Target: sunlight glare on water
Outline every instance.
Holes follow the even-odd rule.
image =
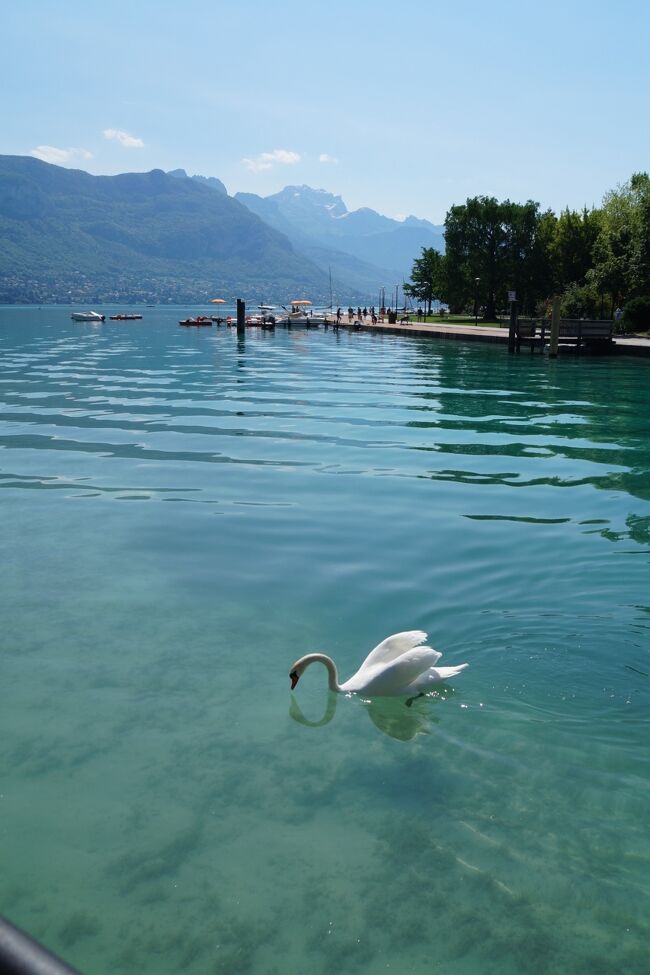
[[[177,309],[145,309],[142,323],[74,324],[64,308],[0,308],[0,498],[2,509],[0,688],[0,911],[88,975],[375,973],[486,975],[645,973],[650,925],[648,562],[650,535],[649,365],[622,358],[508,356],[503,348],[331,331],[251,331],[241,340],[229,328],[179,329]],[[386,634],[423,628],[447,665],[469,661],[467,672],[408,710],[402,702],[328,696],[324,670],[311,667],[292,696],[287,671],[298,656],[315,650],[331,653],[345,679]]]

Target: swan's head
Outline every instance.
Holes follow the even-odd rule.
[[[291,689],[294,690],[298,682],[309,662],[309,655],[300,658],[291,667],[289,674],[291,681]]]
[[[291,690],[294,690],[302,674],[304,668],[300,667],[299,664],[295,664],[292,668],[289,675],[291,682]]]
[[[294,690],[298,682],[303,673],[310,664],[317,662],[322,663],[329,672],[330,688],[332,690],[338,689],[336,682],[337,678],[335,665],[331,659],[327,655],[320,653],[308,653],[296,661],[291,668],[289,674],[291,682],[291,689]]]

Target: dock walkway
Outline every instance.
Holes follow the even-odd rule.
[[[380,322],[374,325],[363,321],[361,325],[362,330],[377,333],[383,333],[399,335],[410,335],[448,340],[485,342],[508,345],[508,328],[484,326],[416,322],[391,324]],[[615,336],[613,344],[613,353],[639,356],[650,356],[650,338],[635,336]],[[345,327],[349,327],[346,322]]]

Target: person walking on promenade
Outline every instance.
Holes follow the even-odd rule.
[[[350,305],[348,308],[348,315],[349,323],[351,324],[353,320],[354,314],[353,308]]]
[[[338,307],[336,313],[336,320],[337,326],[341,323],[342,312],[340,307]]]

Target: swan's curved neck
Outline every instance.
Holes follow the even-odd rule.
[[[338,675],[336,666],[334,662],[328,655],[321,653],[311,653],[302,658],[301,662],[304,668],[315,662],[320,662],[326,667],[328,674],[328,684],[330,691],[337,692],[341,691],[338,681]]]

